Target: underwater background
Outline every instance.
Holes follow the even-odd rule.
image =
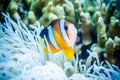
[[[1,0],[0,3],[0,80],[120,80],[120,4],[120,0]],[[54,54],[50,53],[46,53],[44,50],[45,46],[44,40],[40,36],[41,31],[52,21],[58,19],[62,19],[60,18],[64,18],[72,22],[76,26],[77,30],[77,40],[74,47],[74,52],[75,54],[73,59],[67,59],[64,55],[63,50],[59,51]]]

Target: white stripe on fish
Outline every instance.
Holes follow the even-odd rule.
[[[66,20],[62,19],[60,21],[60,28],[62,35],[65,41],[66,40],[68,43],[70,41],[64,28],[64,25],[65,21]]]
[[[48,36],[52,45],[56,48],[59,49],[59,48],[56,42],[53,34],[51,25],[49,26],[48,26],[47,30],[48,28]]]

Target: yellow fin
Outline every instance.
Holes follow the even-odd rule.
[[[47,53],[48,53],[48,48],[46,47],[44,47],[44,52]]]
[[[67,48],[63,49],[64,54],[66,58],[71,59],[74,57],[74,51],[72,47]]]
[[[44,41],[44,40],[40,38],[41,39],[38,39],[39,44],[40,43],[43,43]]]

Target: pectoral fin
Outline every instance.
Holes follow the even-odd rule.
[[[74,57],[74,49],[71,47],[63,49],[64,54],[66,58],[71,59]]]
[[[48,53],[48,48],[46,46],[44,49],[45,54],[46,53]]]

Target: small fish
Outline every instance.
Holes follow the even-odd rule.
[[[52,21],[48,26],[41,31],[40,36],[45,39],[46,36],[46,41],[47,39],[46,45],[47,45],[47,42],[50,48],[50,51],[53,53],[57,52],[61,50],[63,50],[64,54],[66,58],[70,59],[74,57],[74,50],[73,48],[76,41],[77,35],[77,30],[74,25],[74,23],[73,25],[70,21],[63,19],[59,19]],[[49,47],[48,46],[47,46],[45,47]]]

